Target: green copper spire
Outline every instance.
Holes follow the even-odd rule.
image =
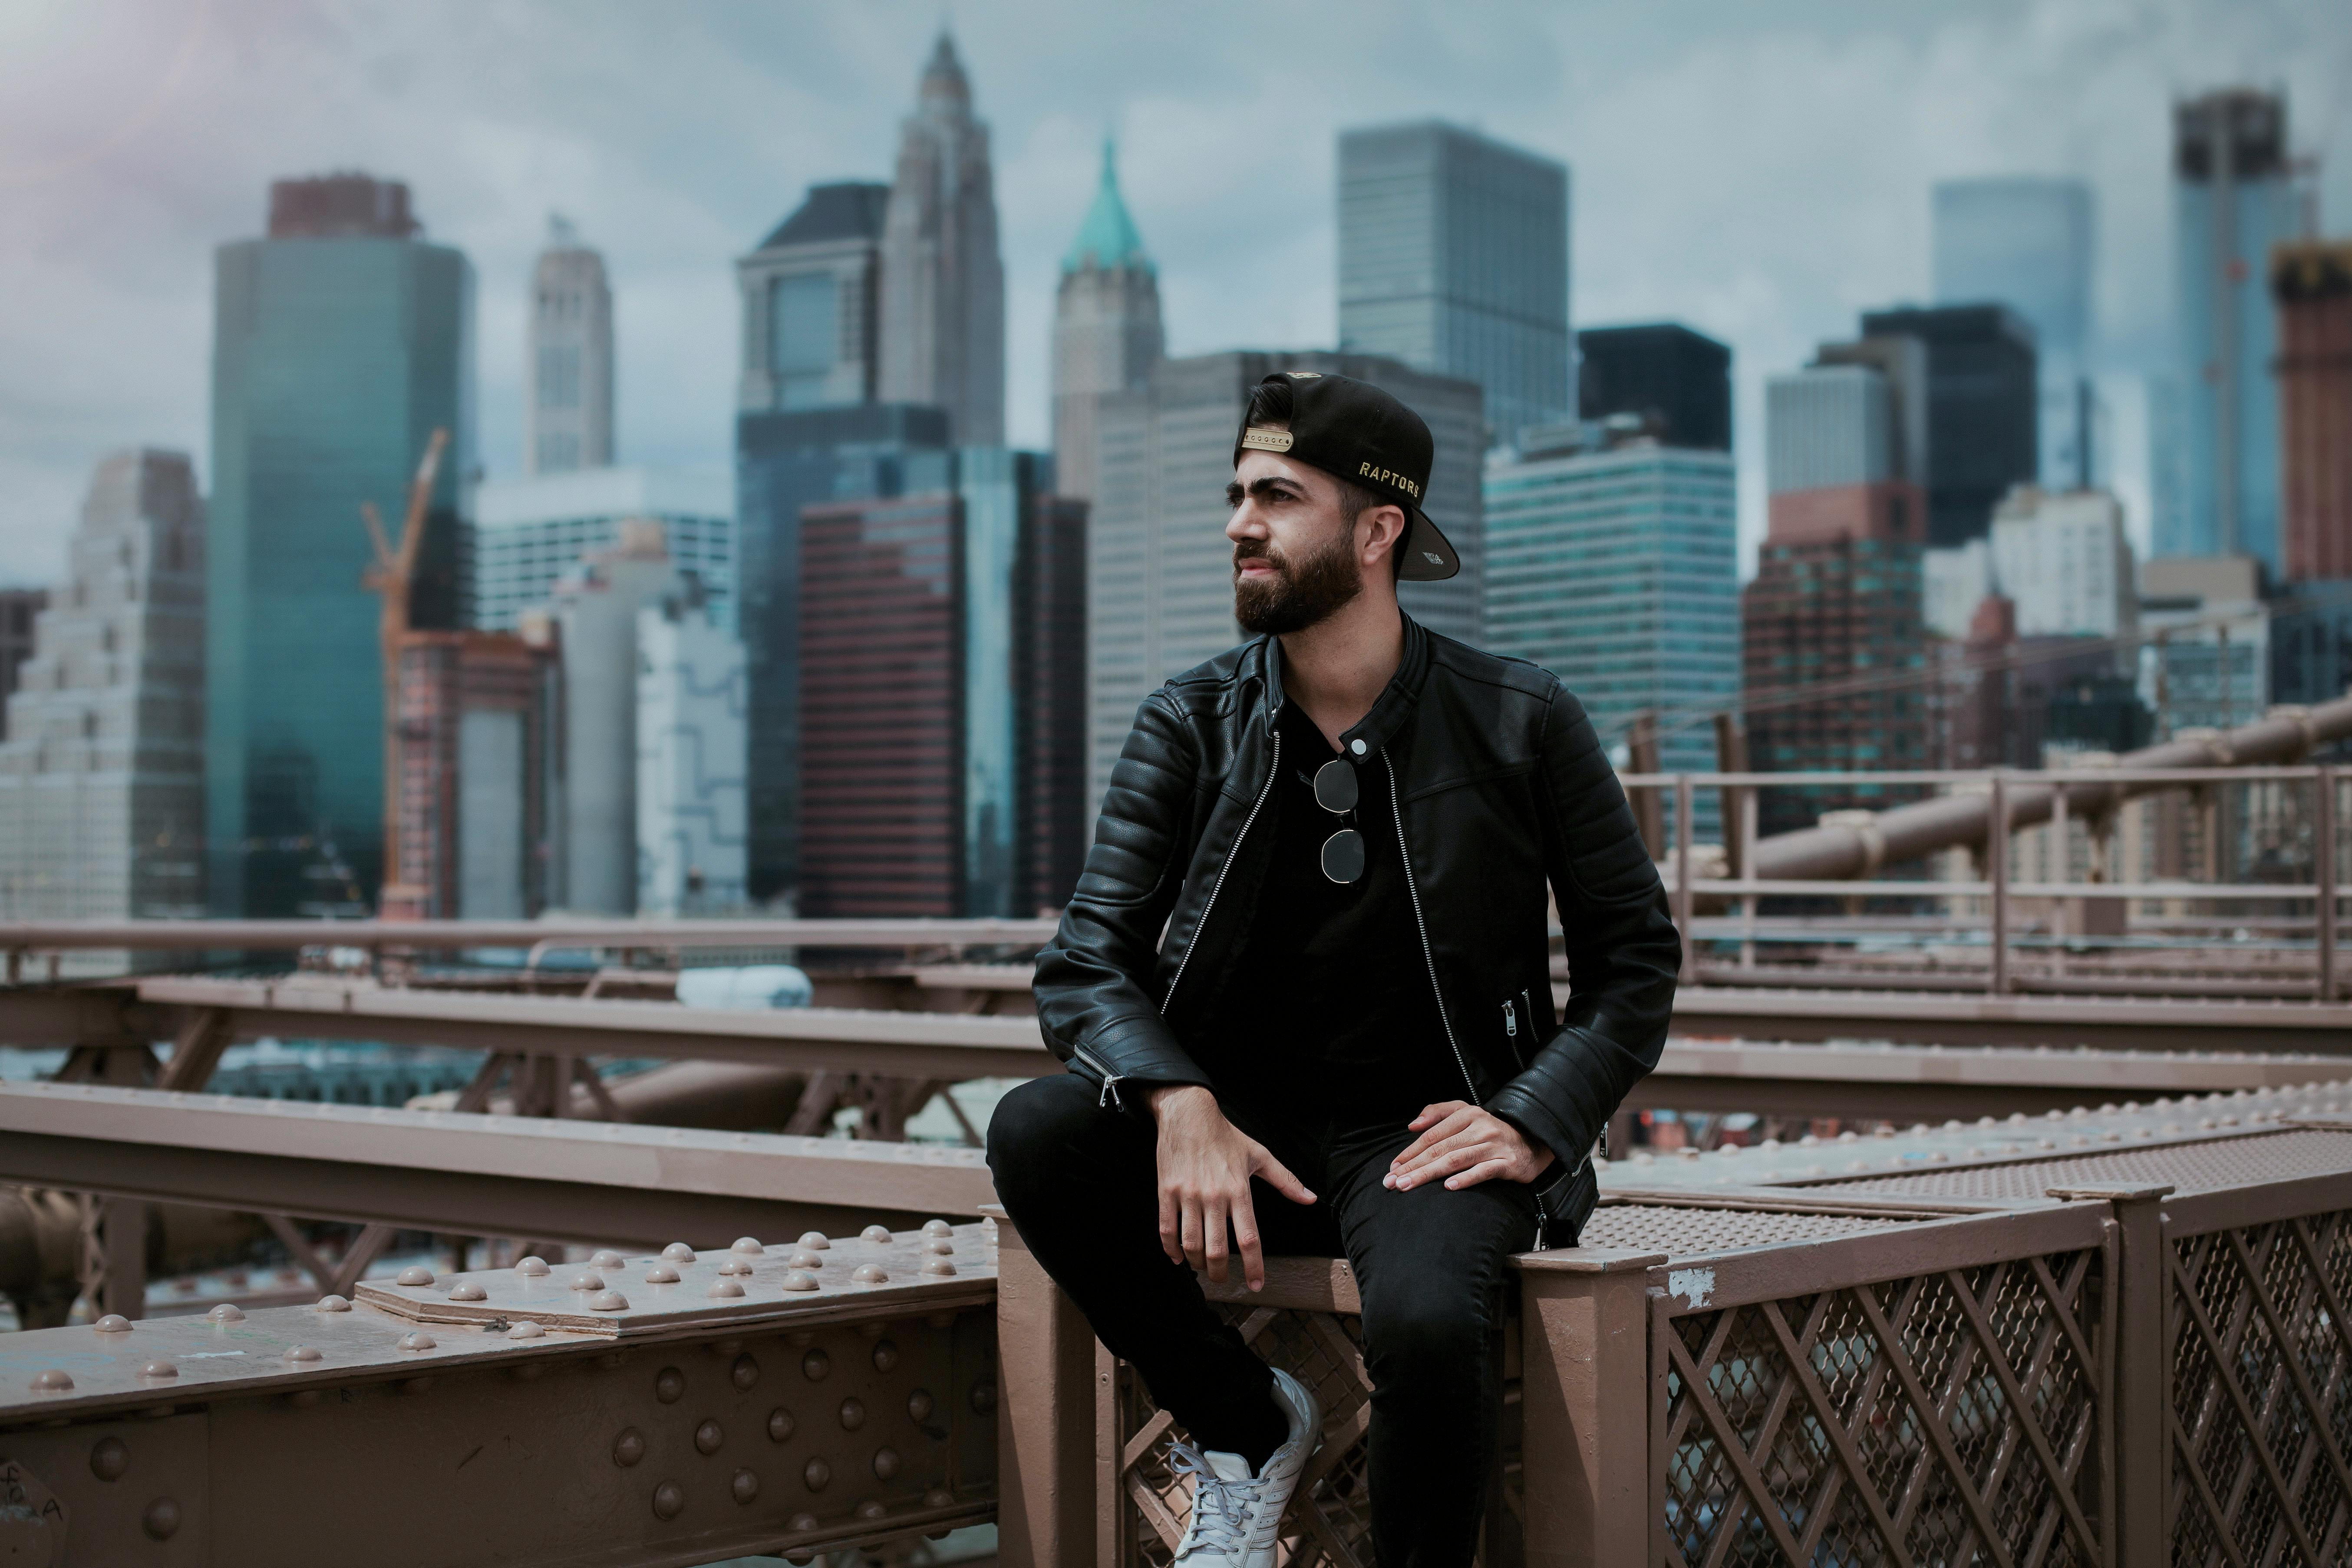
[[[1150,272],[1155,270],[1118,190],[1115,163],[1115,143],[1106,137],[1100,184],[1094,200],[1062,265],[1065,275],[1090,267],[1106,269],[1127,267]]]

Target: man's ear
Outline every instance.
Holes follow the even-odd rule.
[[[1392,505],[1385,505],[1367,510],[1359,520],[1371,525],[1364,545],[1368,549],[1381,537],[1384,529],[1387,533],[1387,549],[1376,563],[1391,563],[1402,547],[1408,529],[1408,521],[1402,509]]]

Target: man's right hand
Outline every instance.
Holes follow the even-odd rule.
[[[1187,1263],[1220,1284],[1227,1279],[1228,1226],[1242,1257],[1246,1287],[1255,1292],[1265,1286],[1263,1256],[1250,1192],[1251,1177],[1260,1177],[1294,1203],[1312,1205],[1316,1196],[1263,1146],[1240,1131],[1223,1115],[1212,1091],[1199,1085],[1167,1085],[1153,1089],[1149,1100],[1158,1123],[1157,1156],[1160,1237],[1171,1261]]]

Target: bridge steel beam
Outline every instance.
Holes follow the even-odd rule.
[[[615,1304],[568,1288],[570,1268],[530,1279],[518,1269],[446,1276],[370,1300],[38,1331],[0,1336],[0,1474],[13,1505],[0,1521],[7,1560],[82,1568],[142,1563],[289,1568],[328,1561],[355,1568],[583,1568],[692,1563],[772,1552],[802,1563],[828,1549],[939,1536],[995,1518],[998,1485],[993,1261],[979,1225],[833,1239],[816,1284],[792,1283],[790,1246],[599,1259]],[[462,1304],[478,1297],[499,1309],[468,1315]]]
[[[84,1085],[0,1083],[0,1182],[468,1235],[513,1236],[580,1243],[722,1245],[740,1234],[781,1236],[914,1223],[933,1215],[973,1217],[994,1194],[980,1152],[959,1148],[336,1106]]]

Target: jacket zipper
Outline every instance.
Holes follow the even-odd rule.
[[[1421,903],[1402,814],[1401,795],[1391,756],[1383,746],[1381,756],[1390,781],[1391,807],[1400,855],[1417,930],[1445,1035],[1473,1106],[1482,1102],[1454,1030],[1446,1006]],[[1534,1250],[1542,1251],[1548,1215],[1541,1199],[1531,1192],[1538,1217]],[[1505,1004],[1507,1017],[1510,1004]]]
[[[1190,942],[1160,1006],[1164,1018],[1201,939],[1230,868],[1241,847],[1264,805],[1280,772],[1280,731],[1273,729],[1271,763],[1265,784],[1221,865]]]
[[[1097,1103],[1099,1108],[1116,1108],[1123,1111],[1124,1106],[1117,1087],[1126,1076],[1113,1073],[1107,1065],[1081,1047],[1074,1050],[1074,1055],[1080,1060],[1095,1069],[1101,1076],[1102,1085]]]

